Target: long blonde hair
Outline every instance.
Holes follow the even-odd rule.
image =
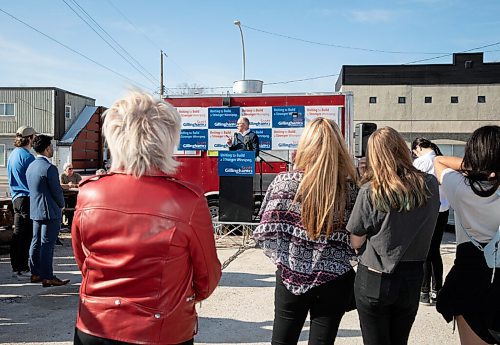
[[[319,117],[310,122],[304,130],[299,141],[295,162],[295,169],[305,171],[293,202],[300,201],[302,220],[309,237],[316,240],[323,232],[327,236],[332,233],[337,221],[343,226],[344,213],[347,200],[347,183],[349,179],[356,183],[356,171],[339,128],[332,120]]]
[[[413,167],[410,151],[401,135],[397,131],[390,127],[385,127],[377,130],[370,136],[367,146],[367,170],[363,178],[363,182],[371,182],[371,193],[373,204],[379,211],[388,212],[391,210],[404,211],[408,211],[416,207],[420,207],[424,205],[429,195],[425,182],[424,175],[421,171]]]

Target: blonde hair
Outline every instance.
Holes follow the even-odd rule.
[[[301,201],[301,212],[303,224],[309,237],[316,240],[322,233],[328,236],[334,231],[334,227],[343,225],[345,207],[347,202],[348,184],[349,178],[354,184],[356,180],[356,171],[339,128],[332,120],[319,117],[308,123],[300,138],[295,161],[295,168],[305,172],[293,202]]]
[[[173,157],[173,152],[179,141],[180,137],[181,118],[175,108],[161,100],[155,99],[150,95],[139,91],[135,91],[130,93],[124,98],[115,102],[104,114],[103,133],[108,144],[112,159],[111,170],[124,172],[137,177],[159,170],[167,174],[175,173],[178,163]]]
[[[377,130],[370,136],[367,146],[367,169],[362,182],[371,182],[371,195],[373,204],[379,211],[388,212],[391,210],[404,211],[408,211],[416,207],[420,207],[424,205],[429,195],[425,182],[424,174],[413,166],[410,151],[401,135],[397,131],[390,127],[385,127]]]

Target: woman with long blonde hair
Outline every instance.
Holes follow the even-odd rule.
[[[272,344],[297,344],[306,317],[309,311],[311,322],[309,337],[309,344],[333,344],[335,339],[340,321],[345,312],[351,308],[350,302],[353,292],[354,272],[349,261],[354,253],[350,245],[348,232],[344,230],[357,193],[355,169],[338,126],[332,121],[324,118],[316,118],[306,126],[299,142],[293,171],[281,173],[273,181],[267,191],[261,210],[261,222],[254,232],[254,238],[263,249],[265,254],[277,265],[275,299],[275,316],[273,329]]]
[[[354,286],[356,305],[358,311],[364,344],[406,344],[419,304],[420,289],[423,278],[423,266],[430,244],[440,205],[437,179],[434,176],[420,171],[413,166],[410,152],[404,140],[398,132],[390,127],[384,127],[374,132],[368,140],[367,151],[367,171],[346,229],[351,233],[351,242],[353,247],[358,250],[359,262]]]

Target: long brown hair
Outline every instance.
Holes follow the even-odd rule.
[[[362,182],[371,182],[371,193],[373,204],[379,211],[388,212],[391,210],[408,211],[416,207],[420,207],[424,205],[428,197],[428,193],[424,178],[424,174],[417,169],[413,167],[410,152],[403,138],[397,131],[390,127],[385,127],[377,130],[370,136],[367,146],[367,160],[368,166]]]
[[[323,232],[327,236],[333,232],[336,220],[343,222],[345,208],[347,200],[348,179],[356,182],[356,174],[354,165],[346,147],[343,137],[337,125],[331,120],[319,117],[310,122],[304,130],[299,141],[295,162],[295,169],[304,171],[304,175],[300,183],[294,202],[300,201],[302,220],[309,237],[316,240]]]

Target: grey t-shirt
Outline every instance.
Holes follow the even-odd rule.
[[[400,261],[425,261],[437,219],[440,205],[437,178],[426,173],[425,180],[430,196],[424,206],[405,212],[391,211],[387,213],[380,211],[373,206],[371,199],[371,183],[364,184],[360,190],[354,207],[346,228],[351,233],[360,236],[367,235],[367,240],[359,251],[359,261],[363,265],[385,273],[391,273]]]

